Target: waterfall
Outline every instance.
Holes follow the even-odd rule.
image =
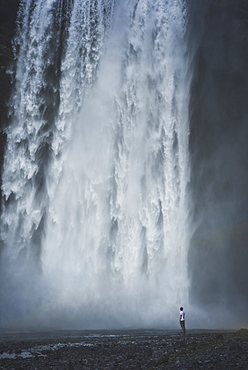
[[[190,174],[188,141],[189,133],[188,112],[190,80],[190,58],[187,41],[188,12],[186,0],[123,0],[28,0],[21,2],[18,18],[18,32],[14,41],[16,64],[13,74],[14,87],[10,104],[10,124],[7,130],[7,145],[2,178],[4,201],[1,219],[1,280],[1,301],[2,320],[8,322],[16,320],[60,327],[93,328],[143,326],[175,326],[179,306],[188,304],[187,256],[190,236],[189,225],[189,204],[187,189]]]

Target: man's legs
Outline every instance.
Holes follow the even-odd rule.
[[[185,334],[185,321],[183,320],[184,321],[180,321],[181,329],[182,327],[183,334]]]

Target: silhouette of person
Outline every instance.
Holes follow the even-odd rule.
[[[180,325],[182,329],[184,336],[186,332],[185,329],[185,313],[182,306],[181,308],[180,306],[180,315],[179,317]]]

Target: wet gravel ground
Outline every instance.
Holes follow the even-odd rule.
[[[138,330],[89,332],[85,331],[68,332],[58,331],[46,333],[29,333],[23,334],[0,333],[0,369],[103,369],[243,369],[248,369],[248,330],[241,329],[237,331],[200,331],[194,330],[188,331],[184,337],[179,331]]]

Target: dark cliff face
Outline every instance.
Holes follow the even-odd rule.
[[[196,229],[192,239],[189,256],[189,270],[191,281],[191,297],[196,304],[207,306],[221,303],[238,315],[243,313],[248,303],[248,292],[247,288],[248,274],[248,250],[247,246],[248,236],[248,146],[247,142],[248,130],[248,3],[242,0],[232,1],[210,1],[204,0],[199,3],[196,13],[198,21],[197,25],[201,33],[199,47],[195,63],[191,100],[191,126],[190,145],[192,172],[192,176],[190,185],[193,209],[193,224]]]
[[[10,64],[13,57],[11,42],[15,32],[15,24],[19,1],[17,0],[0,0],[0,79],[1,83],[0,88],[0,113],[1,129],[3,124],[6,124],[6,103],[8,99],[10,92],[10,81],[9,77],[6,73],[6,69]]]
[[[16,17],[18,9],[19,4],[19,0],[0,0],[0,131],[0,170],[2,167],[3,159],[5,142],[6,138],[2,131],[4,127],[8,124],[7,109],[7,103],[9,99],[11,88],[10,76],[6,72],[6,70],[10,65],[13,61],[13,54],[12,50],[11,41],[14,35],[15,31],[15,27]]]

